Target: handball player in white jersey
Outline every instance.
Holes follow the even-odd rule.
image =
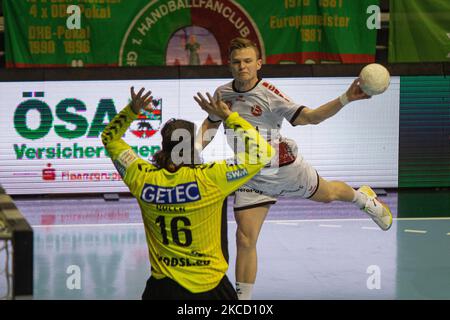
[[[298,154],[295,141],[283,137],[278,133],[285,118],[292,126],[314,124],[318,124],[334,115],[350,101],[371,98],[361,91],[357,78],[343,95],[317,108],[313,109],[297,104],[269,82],[259,78],[257,74],[263,64],[257,46],[248,39],[237,38],[232,40],[229,48],[230,68],[234,80],[218,88],[213,96],[219,97],[229,105],[232,110],[237,112],[257,129],[278,151],[277,161],[269,168],[265,168],[245,185],[238,189],[235,193],[234,211],[237,224],[237,251],[235,275],[238,298],[244,300],[251,299],[253,285],[256,279],[257,265],[256,243],[263,223],[272,204],[275,204],[278,196],[298,196],[320,202],[344,201],[354,203],[357,208],[366,212],[382,230],[388,230],[392,224],[392,215],[387,205],[379,201],[374,191],[367,185],[355,190],[344,182],[338,181],[328,181],[322,178],[313,167]],[[210,142],[222,120],[210,114],[204,121],[197,139],[197,146],[201,145],[202,150]],[[227,140],[234,147],[233,138]]]

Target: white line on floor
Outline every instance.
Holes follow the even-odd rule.
[[[281,225],[287,225],[298,226],[298,223],[286,222],[279,222],[276,224]]]
[[[361,229],[370,230],[374,230],[381,231],[381,229],[377,227],[361,227]]]
[[[336,228],[340,228],[343,226],[339,225],[328,225],[320,224],[319,227],[323,227]]]
[[[426,234],[427,232],[428,231],[422,230],[417,230],[405,229],[404,232],[411,233]]]

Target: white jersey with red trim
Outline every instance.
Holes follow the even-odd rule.
[[[220,91],[223,102],[227,103],[232,111],[238,112],[240,116],[246,120],[256,128],[260,133],[275,149],[278,153],[269,166],[275,168],[289,164],[295,161],[297,154],[297,146],[294,140],[283,138],[280,133],[283,121],[285,119],[292,123],[300,112],[303,107],[291,101],[291,99],[270,83],[264,80],[259,80],[257,84],[251,89],[245,92],[239,92],[234,86],[233,81],[219,87],[215,92],[215,98]],[[236,152],[240,152],[244,145],[237,142],[231,130],[226,132],[227,140],[230,147]],[[210,121],[214,122],[221,121],[219,118],[209,114]],[[263,174],[267,174],[271,171],[263,170]]]
[[[219,87],[214,94],[216,98],[219,91],[223,100],[229,105],[232,111],[236,111],[242,117],[255,127],[266,140],[270,141],[281,137],[279,132],[282,126],[283,118],[292,123],[295,119],[302,107],[294,102],[272,84],[264,80],[260,80],[252,89],[244,92],[237,91],[233,81]],[[213,115],[209,115],[209,119],[215,123],[221,119]]]

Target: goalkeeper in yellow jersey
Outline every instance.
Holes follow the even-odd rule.
[[[150,111],[151,92],[144,93],[144,87],[136,94],[132,86],[131,91],[132,102],[111,121],[102,134],[102,140],[116,168],[140,206],[147,240],[151,269],[151,275],[142,296],[143,299],[237,299],[236,292],[227,277],[228,262],[227,223],[222,207],[227,196],[250,179],[274,157],[274,150],[258,133],[251,125],[221,101],[220,94],[215,100],[207,92],[207,99],[199,93],[194,98],[205,111],[220,118],[241,138],[245,145],[242,152],[236,154],[237,163],[229,163],[222,161],[201,164],[195,146],[195,125],[191,122],[183,120],[170,120],[162,127],[162,149],[154,156],[152,164],[139,158],[122,138],[132,121],[136,119],[141,109]]]

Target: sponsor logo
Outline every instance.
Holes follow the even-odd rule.
[[[117,112],[113,99],[109,98],[100,99],[95,110],[95,114],[92,118],[85,116],[88,108],[84,101],[74,98],[66,98],[57,103],[55,107],[50,107],[44,99],[46,92],[29,92],[22,92],[22,98],[27,98],[19,104],[14,112],[13,122],[15,130],[20,137],[30,141],[47,141],[46,138],[54,133],[63,142],[38,147],[29,145],[25,143],[13,145],[17,160],[50,159],[102,158],[108,155],[103,146],[89,145],[81,145],[76,142],[69,145],[63,143],[77,139],[92,138],[97,142],[106,125],[116,116]],[[161,113],[162,99],[155,99],[152,103],[155,110],[150,114],[142,114],[138,120],[134,121],[135,126],[129,129],[134,135],[143,138],[148,138],[155,134],[159,128],[161,121]],[[161,149],[157,146],[146,146],[132,146],[134,152],[145,159]],[[138,125],[139,122],[150,123],[152,130],[145,124]]]
[[[288,99],[273,85],[267,82],[263,82],[262,85],[277,95],[281,97],[287,101],[289,102],[289,99]]]
[[[163,187],[155,185],[149,184],[145,184],[142,190],[140,199],[147,203],[160,204],[179,204],[193,202],[200,200],[201,198],[197,182],[191,182],[184,184],[180,184],[174,187]]]
[[[248,171],[245,169],[238,169],[238,170],[227,172],[226,175],[227,181],[231,181],[235,180],[240,179],[248,175]]]
[[[196,260],[188,258],[182,258],[168,257],[158,256],[158,261],[165,264],[167,266],[176,267],[174,266],[181,267],[187,267],[202,266],[206,266],[210,265],[211,261],[209,260]]]
[[[138,159],[137,155],[130,149],[123,151],[119,156],[117,160],[119,163],[127,169],[134,161]]]
[[[237,192],[254,193],[261,194],[264,192],[261,191],[249,188],[241,188],[237,189]]]
[[[18,145],[14,143],[14,149],[16,156],[16,160],[48,159],[72,159],[95,158],[100,158],[108,155],[104,147],[102,146],[82,146],[77,143],[74,143],[70,146],[65,146],[60,143],[55,144],[57,145],[44,147],[30,147],[26,144]],[[149,146],[146,145],[142,146],[131,146],[132,150],[141,157],[147,158],[160,150],[160,146]]]
[[[251,112],[253,116],[257,116],[258,117],[262,115],[262,110],[260,106],[256,105],[254,105],[253,107],[252,105]]]
[[[52,181],[56,180],[56,170],[53,168],[51,163],[48,163],[46,169],[45,167],[42,171],[42,179],[46,181]]]
[[[57,175],[55,168],[52,168],[52,164],[48,163],[46,168],[42,169],[42,179],[46,181],[55,181],[60,178],[63,181],[79,182],[94,181],[118,181],[122,180],[120,175],[116,172],[97,172],[99,171],[83,172],[63,171]]]
[[[139,138],[148,138],[152,137],[156,133],[157,133],[161,125],[162,121],[162,98],[152,99],[151,106],[153,109],[150,113],[144,110],[140,113],[137,119],[131,124],[129,129],[132,134]]]
[[[111,120],[117,113],[114,103],[112,99],[101,99],[98,104],[94,117],[90,122],[83,114],[87,111],[86,105],[83,101],[73,98],[68,98],[60,101],[54,109],[54,115],[51,108],[45,101],[38,99],[28,99],[20,103],[14,113],[14,126],[18,134],[22,137],[29,140],[36,140],[44,138],[53,130],[57,136],[63,139],[73,139],[82,137],[93,138],[97,139],[106,126],[104,123],[105,116]],[[33,123],[33,127],[30,128],[28,119],[31,113],[38,112],[40,121]],[[40,98],[44,97],[44,91],[39,95],[34,96]],[[57,118],[59,123],[55,124],[55,118]],[[30,97],[24,94],[23,97]]]
[[[119,181],[121,180],[121,176],[116,172],[79,172],[63,171],[61,174],[61,179],[64,181],[78,182],[95,181]]]

